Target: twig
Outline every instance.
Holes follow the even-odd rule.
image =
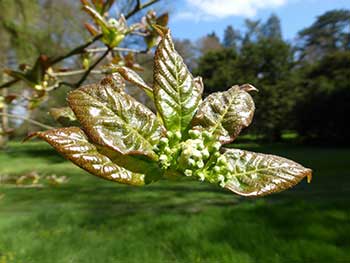
[[[0,85],[0,89],[8,87],[18,82],[19,80],[20,79],[16,79],[9,81]]]
[[[103,35],[101,34],[99,34],[89,41],[80,46],[77,47],[66,54],[58,57],[52,60],[51,61],[51,65],[53,65],[69,57],[74,55],[83,53],[88,46],[89,46],[100,39]]]
[[[6,116],[10,118],[18,119],[23,120],[38,126],[46,129],[52,129],[55,127],[50,126],[34,120],[29,118],[17,115],[12,114],[8,114],[0,113],[0,116]]]
[[[85,69],[81,69],[83,70],[74,70],[70,71],[62,72],[51,73],[50,75],[54,77],[64,77],[78,75],[86,73],[87,70]],[[107,72],[100,70],[92,70],[91,69],[90,74],[106,74]]]
[[[130,52],[135,53],[145,53],[148,51],[146,50],[140,50],[127,48],[115,47],[117,48],[113,48],[113,51]],[[86,49],[86,52],[93,53],[105,52],[108,48],[94,48],[90,49]]]
[[[86,79],[92,70],[106,57],[111,50],[111,48],[108,48],[96,62],[89,67],[79,81],[73,86],[78,87],[86,80]]]
[[[148,2],[144,4],[143,3],[142,5],[140,0],[137,0],[137,2],[133,10],[126,15],[125,18],[128,19],[134,15],[138,12],[156,3],[157,2],[161,1],[159,0],[151,0]]]

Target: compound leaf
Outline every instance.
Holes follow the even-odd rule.
[[[95,145],[89,142],[87,137],[81,129],[76,127],[70,127],[68,128],[61,128],[42,132],[38,132],[34,135],[39,137],[47,142],[66,158],[68,159],[78,166],[92,174],[105,179],[125,184],[139,186],[145,184],[145,175],[137,173],[134,173],[119,166],[114,163],[106,156],[99,153]]]
[[[176,51],[168,29],[166,31],[156,51],[154,65],[154,96],[156,106],[166,128],[173,132],[180,131],[183,135],[187,132],[190,123],[201,102],[201,97],[203,89],[202,85],[195,80],[184,63],[180,55]]]
[[[153,150],[154,146],[158,144],[164,130],[154,113],[123,91],[116,91],[111,85],[90,85],[82,87],[70,93],[68,97],[68,102],[88,136],[93,142],[103,146],[107,146],[114,150],[123,154],[144,155],[154,160],[158,158],[156,154]]]
[[[261,196],[285,190],[295,185],[305,177],[307,177],[310,182],[312,175],[312,171],[291,160],[277,156],[252,152],[235,149],[227,149],[224,153],[228,162],[232,166],[233,172],[231,178],[226,178],[227,182],[225,185],[226,188],[240,195],[247,196]]]
[[[217,92],[208,96],[199,107],[198,111],[192,121],[193,129],[210,132],[212,134],[223,144],[232,142],[239,134],[242,128],[249,126],[253,118],[255,107],[252,97],[247,93],[247,88],[252,91],[253,87],[248,85],[241,86],[243,87],[235,86],[224,92]]]

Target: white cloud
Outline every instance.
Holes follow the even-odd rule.
[[[279,7],[287,3],[287,0],[186,0],[189,10],[185,11],[187,12],[178,13],[176,17],[179,19],[187,19],[192,18],[203,20],[201,19],[216,18],[223,18],[231,16],[236,16],[251,17],[255,16],[258,10],[263,9],[274,8]]]

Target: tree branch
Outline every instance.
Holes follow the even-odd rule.
[[[130,52],[135,53],[145,53],[148,51],[146,50],[140,50],[127,48],[115,47],[117,48],[113,48],[113,51]],[[86,49],[86,51],[90,53],[95,53],[104,52],[109,48],[93,48],[91,49]]]
[[[78,75],[86,73],[87,70],[85,69],[81,69],[83,70],[75,70],[63,72],[51,73],[50,75],[54,77],[64,77]],[[92,70],[91,69],[90,74],[105,74],[108,73],[102,70]]]
[[[18,119],[23,120],[38,126],[43,128],[46,129],[52,129],[55,127],[50,126],[34,120],[29,118],[17,115],[12,114],[8,114],[0,113],[0,116],[6,116],[10,118]]]
[[[100,39],[103,35],[99,34],[87,42],[75,48],[67,53],[67,54],[59,56],[51,60],[50,61],[50,65],[53,65],[58,63],[65,59],[75,55],[80,54],[86,51],[86,48],[92,44]],[[140,11],[160,1],[161,0],[151,0],[144,4],[141,3],[141,0],[137,0],[136,4],[133,10],[126,15],[125,18],[128,19]],[[8,82],[4,83],[0,85],[0,89],[4,88],[9,87],[18,82],[19,80],[20,79],[15,79]],[[84,75],[82,79],[76,84],[81,84],[87,77],[87,76],[91,71],[93,68],[89,70],[88,69],[86,76]],[[138,53],[145,53],[145,51],[142,51]],[[101,59],[102,60],[108,53]],[[134,51],[129,51],[132,52]]]
[[[7,82],[0,85],[0,89],[6,88],[11,86],[19,81],[19,79],[14,79],[12,80]]]
[[[125,18],[127,19],[131,17],[143,9],[144,9],[156,3],[157,2],[161,1],[159,0],[151,0],[144,4],[143,3],[142,5],[140,0],[137,0],[136,4],[133,10],[126,15]]]
[[[86,48],[95,42],[99,40],[102,36],[102,34],[99,34],[89,41],[80,46],[77,47],[66,54],[58,57],[52,60],[50,64],[53,65],[65,59],[74,55],[80,54],[84,52]]]
[[[108,48],[96,62],[89,67],[79,81],[73,86],[78,87],[86,80],[86,79],[92,70],[106,57],[111,50],[111,48]]]

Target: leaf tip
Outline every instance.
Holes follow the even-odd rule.
[[[312,170],[311,169],[307,169],[305,173],[305,175],[307,178],[307,183],[311,183],[312,179]]]
[[[163,39],[166,35],[170,34],[170,29],[166,27],[159,25],[152,25],[152,26]]]
[[[22,143],[25,143],[30,140],[34,138],[35,137],[39,136],[40,134],[40,132],[31,132],[33,133],[29,133],[22,141]]]
[[[240,86],[240,89],[243,90],[247,92],[254,91],[258,92],[258,89],[253,86],[254,85],[248,84],[244,84]]]

